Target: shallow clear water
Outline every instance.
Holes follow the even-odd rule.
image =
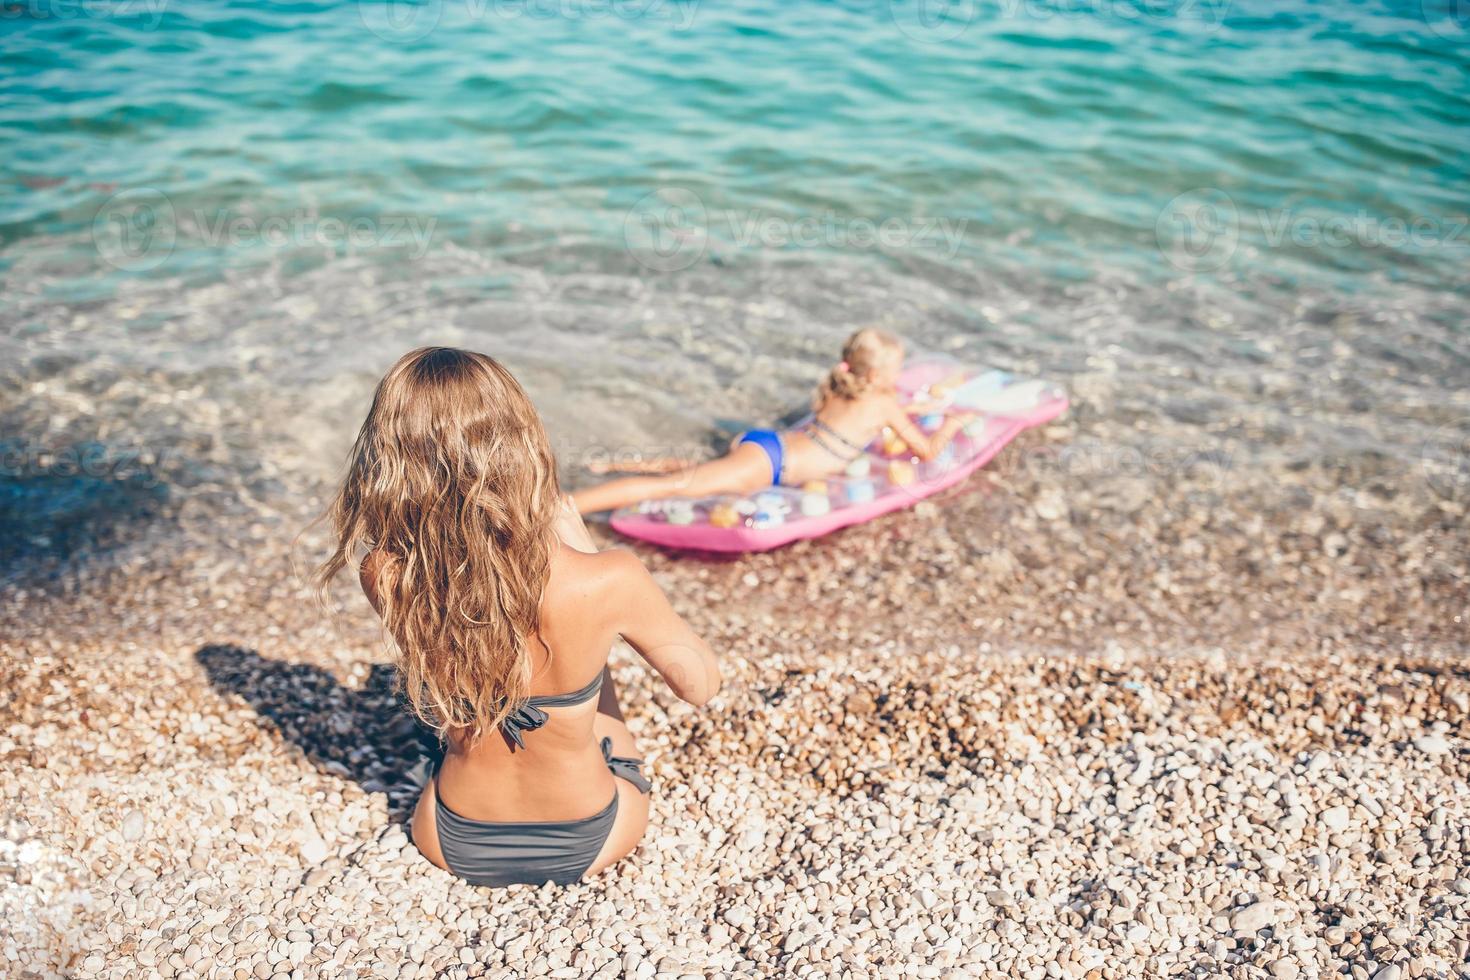
[[[16,0],[0,10],[0,413],[22,477],[47,468],[44,451],[85,439],[176,462],[171,479],[259,501],[333,474],[375,378],[402,349],[427,341],[470,345],[505,357],[531,387],[570,466],[594,453],[699,448],[742,421],[765,421],[798,404],[854,325],[882,324],[925,346],[1069,383],[1098,438],[1240,448],[1249,457],[1373,453],[1462,467],[1470,357],[1464,318],[1470,251],[1470,27],[1455,2],[1200,0],[700,4],[670,0],[432,0],[419,4]]]

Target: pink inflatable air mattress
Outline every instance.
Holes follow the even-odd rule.
[[[913,458],[902,445],[877,440],[843,473],[800,487],[773,487],[751,494],[692,499],[670,498],[619,510],[612,515],[611,526],[623,535],[674,548],[735,553],[771,550],[798,540],[818,537],[913,504],[960,481],[985,464],[1022,431],[1058,417],[1069,405],[1065,394],[1054,385],[935,359],[914,363],[904,370],[899,383],[900,397],[907,403],[924,405],[932,411],[935,404],[979,413],[940,458],[926,463]],[[932,427],[939,419],[938,412],[919,421]]]

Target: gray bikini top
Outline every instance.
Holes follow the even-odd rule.
[[[523,733],[539,729],[550,719],[543,708],[564,707],[585,703],[598,695],[602,684],[604,672],[600,672],[590,683],[577,691],[565,694],[530,697],[521,702],[502,723],[502,732],[520,748],[524,749]]]
[[[808,436],[813,442],[832,456],[845,463],[853,461],[866,451],[865,447],[856,445],[819,419],[813,417],[805,426]],[[835,440],[841,446],[846,448],[846,453],[832,444],[829,439]]]

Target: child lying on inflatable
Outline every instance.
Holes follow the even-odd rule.
[[[886,429],[890,439],[921,461],[935,460],[975,415],[971,412],[945,413],[932,432],[924,432],[909,415],[921,407],[901,403],[897,387],[904,361],[904,349],[899,339],[878,329],[863,329],[852,335],[843,347],[842,360],[821,384],[814,400],[814,415],[790,430],[752,429],[739,436],[726,456],[665,475],[625,477],[574,492],[571,496],[580,514],[588,514],[671,497],[699,498],[726,494],[749,494],[766,487],[799,486],[841,473]]]

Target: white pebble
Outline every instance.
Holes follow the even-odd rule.
[[[1269,969],[1272,975],[1277,980],[1295,980],[1299,975],[1299,967],[1295,960],[1283,958],[1272,963]]]
[[[1413,744],[1419,751],[1429,755],[1439,755],[1448,753],[1452,750],[1450,744],[1446,738],[1435,735],[1426,735],[1414,739]]]
[[[122,822],[121,833],[124,840],[135,841],[141,838],[146,828],[146,822],[143,813],[137,809],[132,809],[125,816]]]
[[[1270,923],[1274,916],[1274,908],[1272,903],[1268,901],[1261,901],[1250,905],[1236,911],[1230,918],[1230,927],[1233,932],[1253,933],[1263,928]]]

